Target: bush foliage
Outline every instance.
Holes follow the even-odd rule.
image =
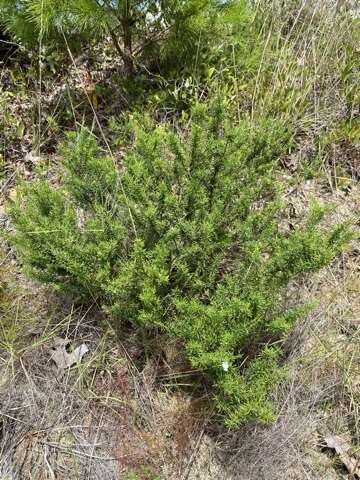
[[[32,185],[25,184],[19,189],[17,200],[8,206],[16,231],[11,238],[28,273],[34,278],[50,283],[60,290],[73,292],[84,300],[100,302],[118,325],[130,322],[137,330],[149,335],[153,331],[176,338],[193,367],[203,370],[213,385],[215,402],[227,425],[233,427],[249,419],[266,422],[272,419],[272,409],[268,397],[274,382],[281,378],[281,340],[303,312],[303,307],[287,308],[283,300],[284,289],[296,275],[314,271],[329,263],[348,241],[350,233],[344,224],[327,230],[320,225],[326,211],[314,204],[305,226],[293,230],[284,227],[280,185],[276,178],[277,159],[289,149],[291,134],[284,125],[270,118],[256,124],[245,119],[233,125],[218,102],[210,107],[199,105],[193,110],[191,126],[179,133],[169,125],[156,126],[147,118],[134,116],[132,122],[133,140],[120,167],[101,149],[92,133],[85,129],[71,134],[61,150],[62,174],[59,188],[43,179]]]

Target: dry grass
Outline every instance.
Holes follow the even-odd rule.
[[[16,284],[7,286],[7,292],[13,299],[3,310],[0,320],[2,328],[0,366],[1,373],[0,404],[0,478],[18,479],[27,478],[45,479],[62,478],[118,478],[116,473],[117,463],[111,452],[111,435],[116,429],[116,424],[105,405],[98,404],[89,398],[92,375],[102,366],[96,363],[107,356],[107,364],[111,365],[112,351],[105,348],[98,331],[93,325],[94,312],[61,307],[49,293],[32,284],[22,284],[18,277]],[[70,338],[74,344],[80,341],[89,345],[91,354],[82,365],[76,366],[63,374],[50,362],[51,346],[55,335]]]

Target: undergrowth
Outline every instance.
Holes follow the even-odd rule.
[[[62,167],[60,186],[56,188],[44,178],[31,185],[25,184],[18,190],[17,199],[9,204],[9,213],[16,229],[8,238],[14,244],[28,274],[61,290],[75,293],[80,301],[97,301],[110,314],[118,329],[130,323],[146,339],[156,334],[177,339],[193,367],[203,371],[213,386],[213,400],[226,425],[232,428],[250,419],[268,423],[273,417],[269,394],[273,386],[284,374],[281,364],[282,340],[297,319],[307,311],[307,306],[288,308],[282,300],[284,289],[295,276],[320,269],[344,249],[352,234],[345,223],[328,230],[320,226],[327,210],[314,203],[304,227],[293,230],[284,226],[282,218],[281,185],[277,179],[277,161],[291,146],[292,132],[281,122],[269,117],[255,123],[245,119],[235,123],[226,115],[220,101],[209,106],[199,105],[193,109],[191,126],[180,133],[167,124],[155,126],[149,118],[132,117],[133,140],[120,167],[100,148],[91,132],[85,129],[71,134],[61,149]]]

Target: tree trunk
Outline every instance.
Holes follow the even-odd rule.
[[[131,54],[131,50],[127,49],[125,49],[125,41],[124,44],[124,48],[122,48],[119,42],[118,38],[114,32],[109,29],[110,35],[112,39],[114,45],[124,63],[125,69],[126,74],[129,76],[133,76],[135,72],[133,55]]]
[[[124,0],[123,5],[122,20],[121,20],[123,31],[123,35],[124,53],[123,58],[126,72],[128,76],[134,76],[134,61],[132,49],[132,19],[130,15],[129,6],[129,0]]]
[[[113,43],[117,51],[124,62],[125,72],[128,77],[134,76],[135,71],[134,58],[132,50],[132,18],[130,17],[129,10],[128,0],[124,0],[123,7],[121,13],[115,12],[112,8],[112,12],[118,20],[122,30],[122,41],[119,37],[116,31],[118,29],[112,29],[109,23],[107,23],[109,33],[111,37]]]

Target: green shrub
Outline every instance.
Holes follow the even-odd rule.
[[[288,150],[292,133],[272,118],[255,125],[246,119],[233,126],[219,104],[210,107],[198,106],[193,111],[191,129],[180,134],[168,125],[153,126],[148,118],[133,119],[134,144],[129,147],[120,168],[103,152],[90,132],[71,133],[67,142],[61,149],[63,174],[58,189],[45,180],[20,187],[16,201],[8,207],[16,232],[11,237],[26,270],[32,277],[52,284],[60,290],[73,292],[84,300],[95,300],[103,305],[118,325],[130,322],[140,332],[147,334],[154,330],[177,339],[194,368],[202,369],[214,386],[214,396],[219,412],[224,415],[226,424],[233,427],[247,420],[268,421],[273,417],[268,395],[273,385],[283,374],[279,364],[282,338],[303,312],[303,308],[287,308],[282,299],[283,290],[296,275],[314,271],[329,263],[348,241],[350,235],[346,226],[341,225],[329,230],[319,227],[326,211],[314,205],[305,227],[288,231],[282,224],[281,186],[276,179],[276,160]]]

